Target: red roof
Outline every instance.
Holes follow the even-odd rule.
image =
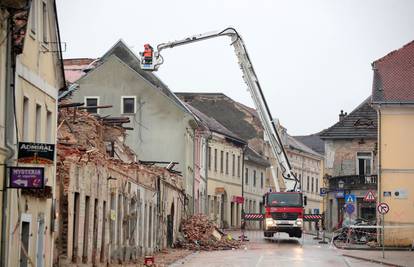
[[[374,75],[372,99],[373,103],[414,103],[414,40],[401,48],[392,52],[380,59],[374,62],[373,65]]]
[[[75,58],[73,59],[64,59],[64,66],[65,76],[66,80],[70,83],[73,83],[83,76],[85,74],[84,70],[90,66],[96,59],[86,58]]]

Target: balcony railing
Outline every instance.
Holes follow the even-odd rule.
[[[332,177],[328,178],[329,184],[329,189],[332,190],[342,190],[340,189],[346,190],[361,189],[363,190],[368,189],[376,189],[377,187],[377,175],[351,175],[347,176],[340,176]],[[341,187],[343,184],[342,189]]]

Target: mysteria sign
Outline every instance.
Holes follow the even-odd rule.
[[[53,164],[54,160],[54,155],[55,145],[53,144],[39,143],[19,142],[18,159],[18,163],[41,164]]]
[[[44,168],[34,167],[10,167],[10,173],[9,188],[16,188],[37,189],[44,189]]]

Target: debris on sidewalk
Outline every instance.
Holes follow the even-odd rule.
[[[228,250],[233,249],[240,248],[241,242],[235,240],[229,235],[227,235],[218,229],[214,223],[210,221],[206,215],[199,214],[193,216],[186,220],[182,221],[181,227],[183,235],[182,237],[177,238],[176,246],[193,250]]]

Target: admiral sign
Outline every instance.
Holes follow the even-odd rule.
[[[54,144],[40,143],[19,142],[18,159],[18,163],[39,164],[53,164],[54,160],[54,154],[55,146]]]
[[[40,167],[10,167],[10,173],[9,188],[40,189],[44,189],[44,168]]]

